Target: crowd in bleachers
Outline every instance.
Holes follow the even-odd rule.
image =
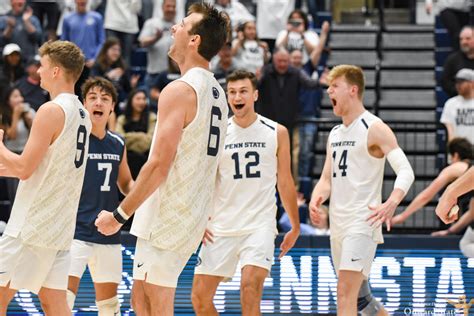
[[[186,8],[197,0],[129,0],[125,1],[97,0],[63,0],[59,1],[11,0],[0,4],[0,49],[2,56],[0,71],[0,127],[7,131],[6,145],[20,154],[35,112],[50,96],[41,88],[37,71],[40,65],[37,53],[39,47],[44,41],[59,39],[72,41],[82,49],[87,63],[75,90],[80,96],[80,86],[89,76],[102,76],[112,81],[118,92],[118,105],[108,127],[124,136],[128,149],[129,163],[134,177],[146,160],[156,120],[157,102],[161,90],[171,81],[180,77],[178,66],[166,55],[172,42],[171,27],[185,16]],[[307,154],[313,150],[317,128],[315,124],[295,124],[299,118],[318,118],[322,87],[325,82],[325,63],[326,43],[330,29],[329,23],[320,17],[326,1],[310,0],[215,0],[215,6],[229,15],[232,27],[228,42],[211,62],[211,69],[225,89],[225,77],[235,69],[242,68],[256,73],[259,80],[259,98],[257,108],[261,114],[282,124],[292,131],[293,169],[295,178],[311,176],[311,156]],[[460,30],[460,48],[447,58],[442,79],[443,87],[449,96],[454,96],[454,81],[467,81],[472,93],[472,74],[455,78],[461,68],[474,69],[474,39],[472,26]],[[457,14],[458,8],[443,8],[442,15]],[[474,110],[467,114],[473,127]],[[467,103],[471,108],[473,99],[471,93]],[[427,0],[427,9],[433,5]],[[14,193],[15,182],[10,185]]]

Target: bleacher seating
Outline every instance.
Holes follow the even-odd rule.
[[[392,127],[401,146],[405,151],[415,171],[416,180],[406,199],[399,208],[399,212],[437,176],[440,170],[446,164],[446,156],[443,143],[438,142],[444,135],[438,124],[437,104],[442,96],[436,86],[439,70],[438,61],[443,51],[435,50],[435,37],[432,27],[408,25],[398,26],[388,25],[381,37],[381,51],[377,53],[376,30],[372,25],[368,27],[340,25],[332,28],[331,40],[329,44],[331,51],[328,61],[329,66],[345,63],[352,63],[362,67],[367,78],[367,87],[364,97],[364,104],[369,110],[374,111]],[[315,145],[314,182],[319,178],[324,163],[326,143],[330,129],[339,122],[332,112],[332,106],[325,92],[321,104],[321,119],[318,123],[318,137]],[[434,212],[435,201],[432,201],[402,226],[404,230],[420,232],[440,228],[440,223]],[[386,175],[383,187],[383,199],[387,198],[392,190],[395,176],[391,168],[386,166]],[[309,179],[300,179],[300,189],[306,196],[310,194]],[[380,86],[379,94],[375,89]],[[445,34],[441,38],[446,42]],[[379,77],[376,71],[380,71]]]

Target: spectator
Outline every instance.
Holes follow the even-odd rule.
[[[306,14],[302,11],[297,9],[291,12],[288,18],[286,29],[279,32],[276,41],[276,47],[285,47],[290,52],[296,49],[303,51],[303,63],[305,63],[309,60],[309,56],[316,47],[319,41],[317,33],[312,30],[309,30],[309,22]]]
[[[474,70],[465,68],[458,71],[455,77],[456,83],[456,89],[459,95],[451,98],[447,100],[444,106],[440,121],[445,125],[448,133],[448,141],[456,137],[465,137],[474,145]]]
[[[26,0],[11,0],[11,4],[12,10],[7,15],[0,17],[0,24],[1,40],[3,45],[10,43],[18,44],[22,49],[22,54],[25,59],[27,59],[35,56],[42,39],[42,32],[40,23],[36,16],[33,15],[33,11],[30,7],[26,5]]]
[[[274,50],[275,42],[279,31],[285,28],[287,18],[295,6],[295,0],[257,0],[257,25],[258,35],[260,39],[265,41],[268,43],[270,52]]]
[[[129,166],[132,174],[133,179],[135,180],[141,168],[147,159],[151,144],[157,118],[155,114],[149,110],[145,91],[141,90],[134,90],[129,95],[125,109],[125,113],[118,117],[117,122],[116,131],[124,137],[127,149],[127,154]]]
[[[298,158],[293,160],[298,161],[298,177],[310,177],[311,167],[312,152],[317,131],[317,125],[313,123],[303,123],[298,125],[298,141],[295,140],[294,147],[299,154]],[[317,47],[313,51],[310,56],[310,60],[304,64],[302,63],[303,57],[302,51],[297,49],[292,51],[290,55],[290,65],[297,69],[301,69],[304,74],[314,79],[318,78],[317,68],[326,42],[329,30],[329,22],[324,22],[322,26],[321,37]],[[321,94],[320,90],[302,88],[300,91],[299,102],[300,107],[298,113],[300,118],[314,118],[319,117],[319,111]]]
[[[75,11],[76,11],[76,0],[64,0],[60,1],[60,10],[61,12],[57,30],[57,35],[60,36],[62,35],[62,30],[63,20],[66,15]],[[102,3],[102,0],[87,0],[87,11],[94,10],[96,10],[98,6]]]
[[[138,20],[138,13],[140,12],[142,3],[141,0],[123,0],[121,1],[107,1],[105,12],[105,27],[107,34],[107,38],[115,37],[119,39],[123,50],[123,57],[126,62],[129,63],[135,36],[139,31]]]
[[[187,3],[191,2],[190,1],[184,0],[176,0],[176,18],[175,16],[176,21],[181,21],[186,15],[187,7]],[[153,12],[152,17],[155,18],[161,18],[163,17],[162,4],[163,0],[154,0]]]
[[[456,74],[459,70],[463,68],[474,69],[474,26],[467,26],[462,29],[459,38],[460,50],[454,52],[449,55],[446,60],[443,67],[443,71],[441,80],[441,84],[444,90],[450,98],[457,94],[455,86],[455,82],[454,78]]]
[[[3,91],[0,103],[0,116],[1,120],[0,125],[4,126],[5,133],[4,135],[5,139],[4,142],[6,147],[13,152],[17,154],[21,154],[26,144],[35,112],[24,100],[19,90],[13,87],[8,87]],[[7,178],[6,180],[8,195],[12,207],[19,181],[17,178]]]
[[[472,0],[439,0],[437,4],[439,11],[439,15],[442,22],[445,27],[448,31],[452,40],[452,45],[455,50],[458,50],[460,48],[459,43],[457,39],[463,26],[471,24],[473,22],[470,17],[470,14],[472,14]],[[425,6],[427,14],[431,14],[433,5],[433,0],[425,0]]]
[[[237,0],[215,0],[215,8],[219,10],[219,11],[223,11],[227,13],[231,21],[231,25],[235,28],[244,23],[248,21],[254,21],[255,17],[248,11],[246,7]]]
[[[75,91],[78,96],[82,97],[81,89],[82,85],[89,76],[99,51],[105,40],[105,31],[101,14],[94,11],[89,11],[90,3],[94,1],[82,0],[75,0],[75,11],[65,15],[63,20],[62,27],[61,39],[70,41],[76,44],[83,52],[85,56],[86,62],[81,76],[75,84]]]
[[[160,74],[168,68],[168,59],[167,54],[172,41],[171,32],[171,28],[176,22],[176,0],[163,0],[162,7],[162,11],[163,13],[161,18],[152,18],[146,21],[139,36],[139,40],[141,47],[146,47],[147,49],[148,62],[147,67],[147,77],[144,79],[148,90],[150,89],[152,84]]]
[[[213,72],[216,79],[222,87],[225,92],[226,90],[226,79],[228,75],[238,68],[237,67],[231,51],[231,43],[227,42],[221,49],[218,54],[211,62],[211,71]]]
[[[30,104],[30,105],[36,112],[41,105],[47,102],[50,98],[48,92],[40,87],[40,77],[37,72],[40,66],[40,58],[37,54],[36,56],[27,61],[26,68],[26,75],[21,78],[15,83],[15,87],[19,89],[26,103]]]
[[[262,76],[259,82],[259,114],[271,119],[283,125],[292,131],[298,114],[299,106],[299,94],[302,88],[319,88],[319,81],[312,79],[305,75],[299,70],[289,65],[289,54],[287,50],[283,48],[279,48],[273,55],[273,64],[265,65],[262,70]]]
[[[139,77],[138,75],[134,75],[130,76],[124,60],[122,58],[120,41],[116,38],[108,38],[100,50],[95,63],[91,70],[91,76],[101,76],[106,78],[113,82],[118,94],[118,98],[119,102],[123,101],[127,96],[131,89],[136,87]],[[115,107],[115,111],[118,111],[118,107]]]
[[[439,175],[421,192],[416,196],[402,213],[393,217],[391,221],[393,225],[403,223],[413,214],[419,210],[432,200],[442,189],[462,175],[469,169],[471,160],[473,158],[473,148],[471,143],[465,138],[453,138],[448,145],[449,153],[451,156],[451,164],[443,169]],[[468,198],[464,210],[467,210],[470,197]]]
[[[39,21],[41,26],[45,26],[44,28],[47,33],[47,40],[56,40],[57,36],[56,33],[61,12],[58,1],[54,0],[30,0],[29,3],[33,10],[33,14],[37,17]]]
[[[249,21],[240,25],[237,32],[237,37],[232,44],[232,52],[237,68],[246,70],[255,74],[263,65],[269,61],[270,57],[267,43],[258,39],[257,34],[256,25],[254,21]]]
[[[13,83],[24,75],[24,69],[21,56],[21,48],[17,44],[11,43],[5,46],[3,50],[3,59],[2,74],[2,78],[11,84]]]
[[[99,13],[87,10],[88,0],[75,0],[76,6],[75,12],[71,12],[64,17],[61,38],[61,40],[67,40],[76,44],[84,53],[86,60],[85,66],[90,69],[93,65],[96,57],[105,40],[105,33],[102,16]]]

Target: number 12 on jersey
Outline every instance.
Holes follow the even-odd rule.
[[[341,171],[341,176],[344,177],[347,175],[347,171],[346,171],[348,167],[347,162],[347,156],[348,150],[343,150],[338,162],[337,166],[342,172]],[[338,151],[334,150],[332,155],[333,159],[333,177],[337,177],[337,171],[336,167],[337,155]]]

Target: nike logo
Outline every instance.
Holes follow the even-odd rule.
[[[270,262],[271,260],[269,258],[265,258],[266,261]]]
[[[139,268],[143,266],[145,264],[143,263],[138,263],[137,266]]]
[[[360,260],[360,258],[354,258],[356,259],[352,258],[351,257],[351,261],[354,262]]]
[[[0,273],[1,274],[5,274],[7,272],[5,271],[1,272]]]

